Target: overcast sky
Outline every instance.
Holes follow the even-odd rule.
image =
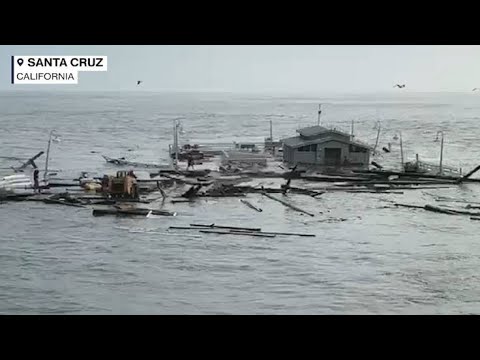
[[[248,46],[215,46],[189,45],[159,46],[0,46],[0,90],[35,89],[56,90],[60,89],[81,90],[138,90],[136,80],[144,80],[141,89],[146,90],[260,92],[299,93],[318,93],[341,92],[356,93],[393,91],[394,83],[406,83],[406,89],[398,91],[429,91],[470,92],[475,87],[480,87],[480,46],[394,46],[390,45],[378,46],[357,45],[353,46],[270,46],[266,45]],[[108,55],[108,72],[79,73],[79,85],[41,85],[31,86],[10,84],[10,55]]]

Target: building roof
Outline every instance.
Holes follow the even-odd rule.
[[[340,131],[336,129],[329,129],[322,126],[315,125],[317,126],[312,126],[300,129],[296,130],[298,131],[296,132],[300,134],[300,136],[309,138],[317,136],[322,134],[329,133],[333,133],[341,135],[346,137],[350,137],[350,134]]]
[[[330,131],[326,128],[321,126],[316,125],[318,126],[312,126],[296,130],[302,136],[306,137],[310,137],[318,135],[325,132]]]
[[[368,149],[371,149],[372,147],[366,144],[357,141],[345,140],[340,139],[332,137],[328,137],[313,139],[304,139],[300,136],[297,136],[288,138],[282,140],[283,144],[287,146],[292,148],[296,148],[313,144],[319,144],[332,141],[338,142],[355,145],[355,146]]]

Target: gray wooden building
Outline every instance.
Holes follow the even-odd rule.
[[[364,168],[368,167],[369,163],[371,147],[363,143],[353,140],[351,135],[340,131],[328,129],[321,126],[313,126],[297,130],[298,136],[287,138],[282,140],[283,146],[283,158],[284,162],[290,165],[309,165],[338,166],[357,167]]]

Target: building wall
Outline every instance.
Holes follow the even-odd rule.
[[[337,148],[341,149],[341,158],[342,164],[346,156],[350,165],[356,165],[360,164],[367,165],[369,164],[370,151],[362,152],[350,152],[350,146],[351,145],[332,140],[318,145],[316,151],[301,151],[297,148],[292,148],[284,146],[283,152],[284,161],[291,164],[301,163],[325,165],[325,148]]]
[[[308,163],[308,164],[312,163],[316,163],[316,152],[301,152],[297,150],[299,149],[295,149],[294,154],[294,162],[297,163]]]

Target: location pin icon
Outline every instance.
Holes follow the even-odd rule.
[[[19,66],[23,66],[22,65],[24,61],[22,58],[18,58],[20,59],[17,59],[17,62]]]

